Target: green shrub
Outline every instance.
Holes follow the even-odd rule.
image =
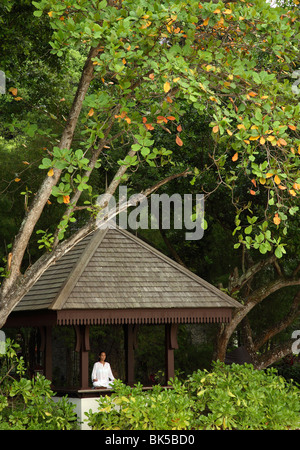
[[[16,352],[18,345],[6,340],[6,352],[0,355],[0,430],[12,429],[17,430],[56,430],[77,429],[77,417],[73,410],[75,406],[68,402],[66,396],[56,402],[51,398],[55,395],[50,388],[51,382],[43,376],[39,375],[31,379],[27,379],[23,376],[25,372],[23,358],[18,358]]]
[[[94,413],[91,410],[86,414],[88,418],[88,423],[93,429],[102,430],[120,429],[123,430],[177,430],[188,429],[192,426],[194,401],[189,395],[185,387],[179,382],[173,384],[173,389],[167,389],[157,385],[150,390],[146,391],[142,391],[142,385],[138,384],[133,388],[124,385],[121,381],[117,380],[114,384],[114,392],[110,397],[106,396],[99,399],[99,407],[98,412]]]
[[[227,366],[217,361],[213,367],[213,371],[199,370],[191,375],[185,382],[181,382],[177,379],[173,380],[168,389],[155,385],[152,390],[143,390],[140,384],[131,389],[119,381],[115,382],[114,394],[100,398],[98,411],[94,413],[90,410],[87,414],[88,423],[93,429],[150,430],[217,429],[259,430],[292,429],[300,428],[300,402],[299,389],[276,374],[275,370],[260,371],[254,370],[251,365],[235,365]]]
[[[264,371],[254,370],[252,365],[239,365],[233,364],[229,366],[219,362],[214,364],[214,370],[210,373],[206,371],[199,371],[193,374],[188,380],[190,392],[193,398],[198,397],[197,407],[199,414],[196,420],[196,427],[202,429],[241,429],[246,430],[279,429],[300,428],[300,392],[298,388],[287,382],[272,369]]]

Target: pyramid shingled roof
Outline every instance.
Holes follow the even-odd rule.
[[[135,310],[135,316],[138,310],[175,311],[182,309],[209,311],[219,309],[230,311],[234,308],[241,307],[239,303],[215,287],[186,269],[129,232],[118,228],[108,228],[92,233],[77,244],[57,262],[48,268],[15,308],[15,312],[40,310],[65,311],[76,311],[79,318],[80,311],[90,311],[89,318],[98,316],[92,313],[100,310],[102,317],[105,312],[119,311],[119,316],[125,313],[126,317]]]

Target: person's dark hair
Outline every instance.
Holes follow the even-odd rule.
[[[98,355],[100,361],[101,354],[104,353],[106,356],[106,352],[104,351],[100,351]]]

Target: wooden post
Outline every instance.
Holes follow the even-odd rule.
[[[125,354],[126,362],[125,360],[126,379],[126,383],[131,386],[135,385],[134,384],[134,351],[137,347],[137,325],[127,324],[124,327],[124,338]]]
[[[166,324],[165,327],[165,379],[166,385],[170,379],[170,378],[174,378],[175,373],[174,360],[174,349],[178,348],[177,338],[178,324],[175,324]]]
[[[90,348],[89,337],[89,325],[75,325],[76,339],[76,346],[75,350],[80,352],[80,388],[81,390],[85,389],[89,389],[89,382],[90,378],[89,369],[89,352]]]

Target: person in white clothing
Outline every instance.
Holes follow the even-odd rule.
[[[114,377],[109,363],[105,361],[106,357],[106,354],[103,350],[99,355],[99,361],[94,364],[91,379],[92,377],[93,387],[98,388],[111,388],[114,380]]]

